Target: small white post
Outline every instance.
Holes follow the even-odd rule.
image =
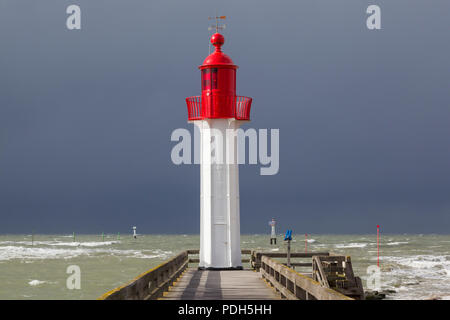
[[[269,226],[271,226],[271,234],[270,243],[271,245],[274,244],[276,245],[276,229],[275,231],[276,222],[274,218],[271,218],[273,219],[269,222]]]

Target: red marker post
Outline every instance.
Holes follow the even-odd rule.
[[[381,226],[377,225],[377,265],[379,268],[379,231],[380,227]]]

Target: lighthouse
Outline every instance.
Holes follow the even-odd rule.
[[[211,44],[215,47],[215,51],[207,57],[199,68],[201,72],[201,96],[195,96],[186,98],[188,113],[188,121],[197,126],[200,132],[200,240],[199,269],[242,269],[240,242],[240,218],[239,173],[237,149],[237,132],[242,123],[249,121],[252,98],[236,95],[236,72],[238,68],[229,56],[222,52],[222,46],[225,41],[224,36],[217,32],[211,36]]]

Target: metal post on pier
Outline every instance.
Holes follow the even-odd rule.
[[[284,241],[287,241],[287,267],[291,267],[290,259],[291,257],[291,246],[290,246],[292,238],[292,230],[287,230],[285,236]]]
[[[290,245],[291,241],[291,240],[287,240],[287,266],[290,267],[291,267],[290,259],[291,251],[290,253],[291,249]]]

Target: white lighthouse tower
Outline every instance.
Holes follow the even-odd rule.
[[[200,200],[200,246],[199,269],[242,269],[240,242],[240,210],[239,187],[239,174],[237,149],[237,130],[243,122],[249,121],[250,110],[252,99],[247,97],[236,96],[236,73],[237,67],[229,57],[220,50],[224,42],[224,37],[216,32],[211,38],[211,42],[215,47],[215,51],[206,58],[200,67],[202,84],[202,96],[187,97],[188,120],[196,125],[200,131],[200,171],[201,177]]]

